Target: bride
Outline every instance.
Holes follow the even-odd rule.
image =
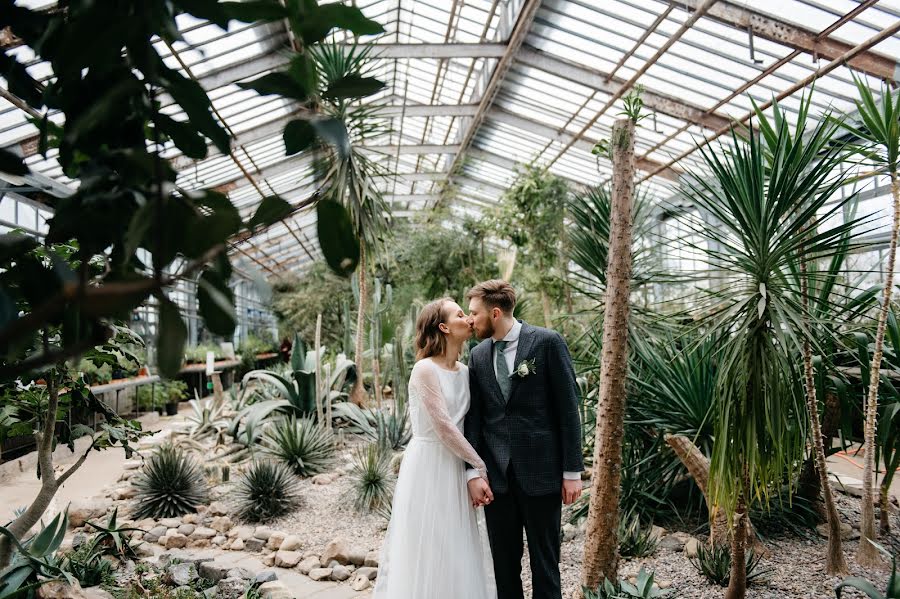
[[[417,321],[416,345],[417,361],[411,372],[409,384],[409,408],[413,435],[404,455],[392,504],[392,515],[379,561],[380,566],[373,599],[496,599],[496,593],[490,551],[483,526],[483,510],[474,508],[467,489],[466,462],[476,469],[487,480],[485,464],[462,434],[462,426],[470,401],[468,368],[458,361],[463,344],[472,334],[463,311],[452,298],[442,298],[424,307]],[[489,503],[492,496],[486,495],[484,502]]]

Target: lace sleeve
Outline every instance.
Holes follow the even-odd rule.
[[[436,366],[424,360],[416,364],[411,374],[410,385],[416,388],[421,399],[423,406],[429,414],[438,437],[445,446],[458,457],[478,470],[480,476],[487,480],[486,466],[483,461],[466,438],[453,423],[447,410],[440,387]]]

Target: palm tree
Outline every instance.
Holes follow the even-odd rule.
[[[390,207],[375,183],[386,171],[385,167],[363,154],[360,148],[366,140],[386,134],[388,130],[383,119],[378,116],[379,106],[361,106],[354,102],[357,97],[371,93],[374,86],[362,86],[351,93],[339,93],[342,81],[356,83],[377,80],[367,77],[371,62],[370,48],[361,49],[355,45],[347,46],[335,43],[317,45],[310,50],[318,71],[320,86],[320,111],[335,123],[340,123],[346,131],[348,147],[321,146],[316,148],[314,167],[322,198],[334,200],[346,209],[360,245],[360,259],[357,272],[359,291],[354,358],[358,368],[362,372],[368,297],[368,261],[383,242],[390,229]],[[360,375],[350,398],[359,405],[364,405],[366,398]]]
[[[880,108],[868,86],[861,80],[853,76],[861,98],[856,103],[861,123],[859,127],[846,123],[842,126],[868,145],[863,152],[865,157],[876,169],[878,175],[886,174],[890,177],[893,206],[893,217],[887,261],[883,286],[883,295],[878,317],[873,355],[870,370],[870,379],[865,406],[864,447],[864,461],[861,535],[857,560],[862,566],[874,566],[882,561],[871,540],[875,539],[874,495],[875,445],[879,374],[882,358],[885,333],[893,286],[893,280],[900,222],[900,120],[900,92],[894,100],[892,88],[886,82],[882,87]]]
[[[771,125],[757,109],[762,135],[753,134],[744,142],[733,132],[731,149],[720,145],[721,156],[706,148],[700,148],[708,172],[687,178],[685,193],[708,218],[696,229],[711,243],[704,248],[710,266],[731,276],[726,292],[711,292],[708,321],[714,331],[729,332],[719,349],[714,418],[715,440],[711,459],[710,496],[715,507],[724,509],[732,524],[732,567],[726,599],[742,599],[746,594],[746,545],[748,538],[748,512],[754,501],[767,502],[772,489],[793,478],[793,466],[803,457],[806,409],[793,384],[799,374],[794,357],[803,353],[803,340],[811,338],[808,317],[790,282],[790,263],[802,255],[828,260],[854,222],[825,227],[828,217],[840,213],[847,200],[828,204],[847,178],[838,170],[846,151],[832,140],[839,124],[826,117],[814,125],[807,125],[809,98],[802,100],[794,132],[780,116]]]

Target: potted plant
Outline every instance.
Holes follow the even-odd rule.
[[[165,393],[166,401],[165,405],[166,415],[173,416],[177,414],[179,402],[187,398],[187,385],[182,381],[168,381],[165,385]]]

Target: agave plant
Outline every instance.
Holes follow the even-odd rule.
[[[270,461],[257,461],[252,463],[238,483],[235,490],[235,498],[238,508],[238,516],[243,520],[250,522],[268,522],[292,510],[299,503],[298,487],[294,474],[285,465]]]
[[[9,565],[0,572],[0,599],[11,599],[15,597],[26,597],[31,595],[37,587],[50,580],[63,579],[72,584],[72,576],[60,568],[55,556],[64,538],[68,525],[68,512],[61,512],[51,522],[32,538],[22,542],[13,535],[7,528],[0,526],[0,535],[6,538],[17,549]]]
[[[334,438],[332,432],[318,425],[312,417],[298,418],[291,416],[277,422],[265,434],[263,440],[264,451],[286,465],[298,476],[307,477],[323,472],[333,463],[334,451]]]
[[[724,587],[728,586],[730,581],[732,556],[731,550],[727,544],[718,544],[708,545],[700,543],[698,547],[697,557],[689,558],[696,569],[711,583]],[[757,556],[751,548],[746,556],[746,573],[748,585],[763,579],[771,570],[761,566],[761,556]]]
[[[642,523],[639,515],[635,510],[621,512],[618,529],[619,555],[627,559],[648,557],[654,553],[658,545],[658,539],[653,531],[652,526]]]
[[[93,540],[93,544],[103,552],[124,559],[132,559],[137,557],[130,543],[130,533],[139,532],[146,532],[139,528],[133,527],[124,527],[119,525],[117,521],[117,514],[118,508],[116,507],[110,516],[106,524],[102,526],[89,521],[85,524],[98,531]]]
[[[206,501],[207,493],[205,481],[202,472],[194,460],[182,450],[169,445],[163,445],[146,461],[143,471],[136,478],[133,484],[136,490],[137,505],[133,517],[137,519],[148,517],[158,518],[165,517],[176,517],[195,512],[197,507]]]
[[[357,449],[354,455],[353,466],[350,475],[354,496],[354,505],[357,510],[363,512],[378,512],[389,508],[393,496],[394,478],[391,466],[391,451],[377,442]]]
[[[380,444],[389,449],[396,451],[402,451],[409,442],[411,438],[412,434],[409,421],[409,412],[405,411],[398,415],[394,413],[379,413],[376,418],[376,433],[375,440]]]
[[[841,599],[844,588],[852,588],[862,592],[870,599],[900,599],[900,579],[897,575],[896,560],[896,556],[880,545],[871,541],[868,541],[882,554],[891,561],[892,566],[891,570],[891,574],[887,582],[884,593],[880,592],[870,581],[860,577],[850,577],[845,579],[835,587],[836,598]]]

